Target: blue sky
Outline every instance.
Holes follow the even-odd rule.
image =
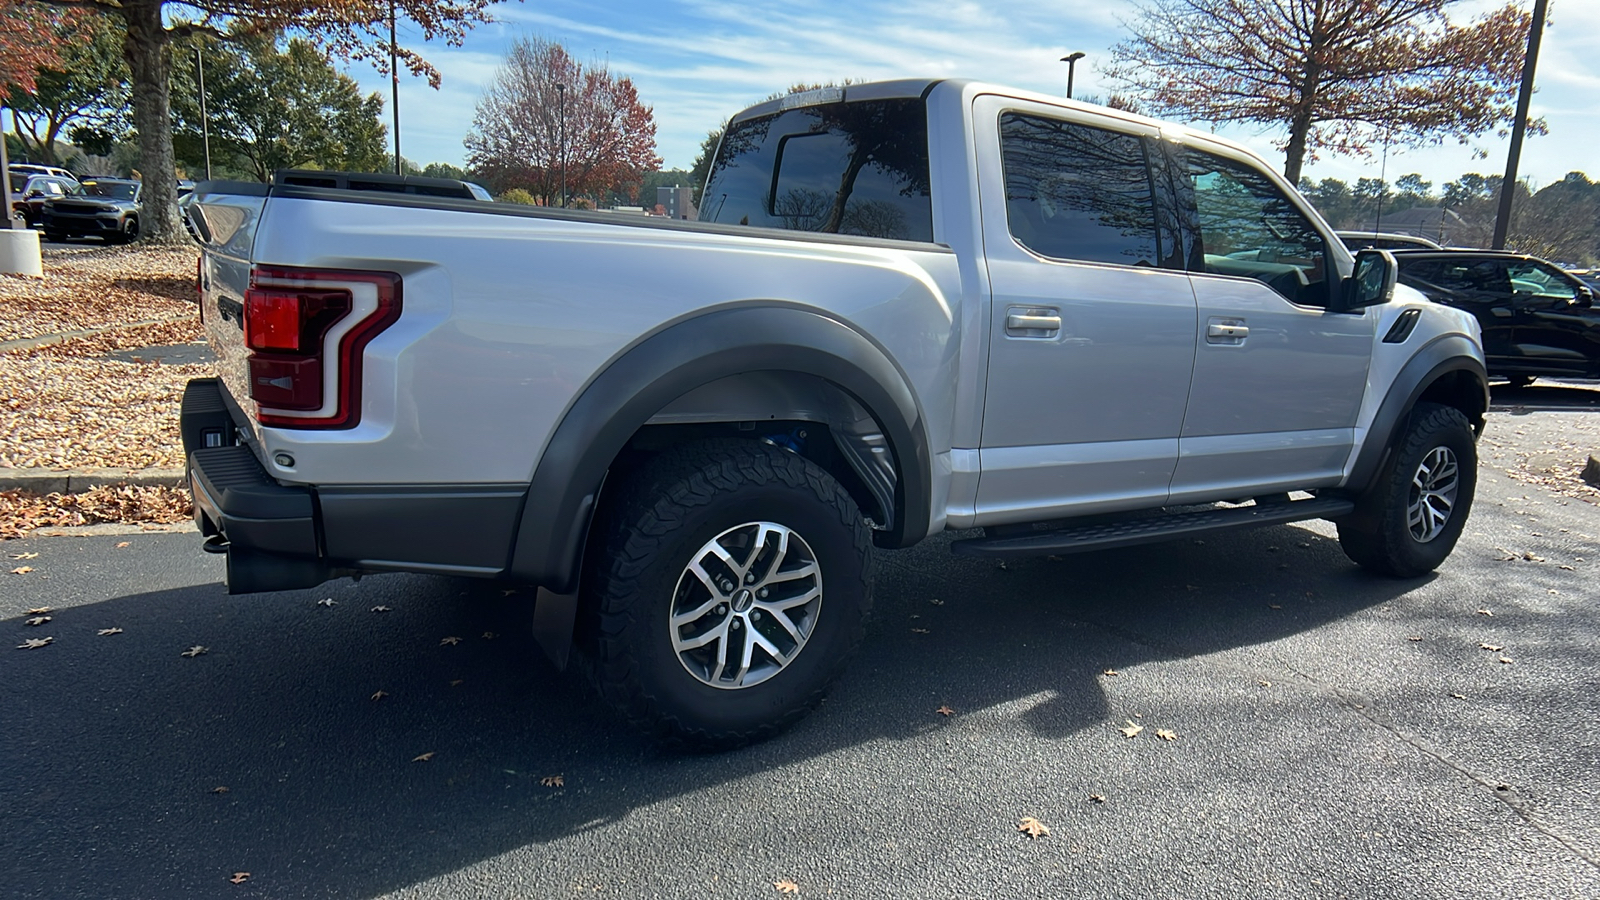
[[[1075,94],[1104,96],[1116,86],[1100,75],[1113,45],[1126,37],[1132,3],[1032,0],[985,4],[951,0],[891,0],[871,3],[816,0],[805,5],[771,0],[613,0],[607,3],[541,0],[493,6],[496,21],[471,31],[460,49],[421,43],[416,28],[401,24],[400,41],[421,51],[443,74],[442,88],[434,91],[421,79],[401,78],[402,155],[420,164],[436,161],[462,164],[475,106],[515,38],[535,35],[562,43],[580,62],[598,61],[635,80],[642,102],[653,107],[663,166],[689,168],[707,131],[734,112],[794,83],[920,77],[974,78],[1044,92],[1064,92],[1066,68],[1058,59],[1074,49],[1087,53],[1077,64]],[[1600,4],[1592,0],[1553,0],[1540,57],[1533,113],[1546,118],[1551,134],[1527,141],[1520,170],[1539,187],[1578,169],[1600,180],[1600,101]],[[1415,171],[1438,185],[1465,172],[1501,173],[1505,166],[1506,142],[1489,134],[1462,148],[1451,138],[1441,147],[1390,151],[1385,170],[1387,180]],[[1381,161],[1327,157],[1307,167],[1310,178],[1377,177]],[[1229,128],[1223,132],[1281,166],[1273,130]],[[361,63],[347,69],[368,90],[388,94],[388,81]],[[1469,0],[1459,8],[1468,14],[1500,5],[1489,0]]]

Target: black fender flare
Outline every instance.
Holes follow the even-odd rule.
[[[1443,336],[1420,348],[1400,370],[1380,405],[1346,482],[1349,491],[1358,494],[1366,491],[1377,477],[1397,434],[1424,393],[1442,378],[1455,372],[1467,372],[1474,376],[1482,395],[1480,409],[1487,409],[1489,397],[1487,372],[1476,353],[1476,345],[1465,335],[1451,334]]]
[[[820,376],[848,393],[878,420],[889,442],[899,480],[893,528],[878,538],[881,546],[906,547],[926,537],[931,509],[932,461],[920,407],[903,373],[878,346],[842,322],[808,310],[774,306],[748,306],[715,311],[673,324],[634,345],[593,379],[566,412],[542,454],[532,478],[513,548],[509,574],[563,595],[576,589],[585,540],[607,469],[632,435],[660,410],[684,393],[721,378],[754,371],[785,371]]]

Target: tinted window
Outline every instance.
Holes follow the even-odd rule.
[[[122,200],[134,200],[139,186],[133,183],[119,182],[84,182],[83,185],[86,195]]]
[[[1009,229],[1020,244],[1044,256],[1124,265],[1157,266],[1161,257],[1150,176],[1143,140],[1135,136],[1049,119],[1008,112],[999,120]]]
[[[1207,273],[1260,279],[1288,299],[1301,305],[1324,306],[1327,301],[1325,270],[1326,242],[1308,219],[1265,174],[1248,165],[1186,147],[1184,155],[1202,247],[1197,270]]]
[[[931,242],[932,224],[925,106],[917,99],[840,103],[790,110],[737,123],[726,132],[700,203],[699,220],[703,221]]]

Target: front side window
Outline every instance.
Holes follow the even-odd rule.
[[[920,98],[836,103],[788,110],[734,124],[725,133],[700,203],[699,221],[927,242],[933,240],[925,105]]]
[[[1570,305],[1577,300],[1576,288],[1567,277],[1552,267],[1529,261],[1511,261],[1507,273],[1518,304],[1539,308],[1562,308]]]
[[[1201,243],[1198,270],[1210,274],[1250,277],[1260,280],[1292,302],[1305,306],[1327,306],[1326,241],[1309,220],[1265,174],[1244,163],[1190,148],[1183,149]]]
[[[1052,119],[1007,112],[999,121],[1008,228],[1018,243],[1038,254],[1051,258],[1135,266],[1158,266],[1162,257],[1149,166],[1141,137]]]

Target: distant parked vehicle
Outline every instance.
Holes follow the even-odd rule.
[[[1489,375],[1506,377],[1514,386],[1524,386],[1541,376],[1600,378],[1600,311],[1593,308],[1596,290],[1548,261],[1512,252],[1480,250],[1401,251],[1392,253],[1399,264],[1399,282],[1418,289],[1434,301],[1472,313],[1480,322]]]
[[[1442,249],[1440,245],[1426,238],[1409,234],[1355,231],[1338,231],[1334,234],[1352,251],[1370,248],[1392,250],[1427,249],[1435,250]]]
[[[68,170],[60,167],[21,162],[13,162],[8,164],[8,171],[13,177],[20,176],[24,178],[35,175],[46,175],[64,179],[75,183],[79,181],[78,177]]]
[[[48,201],[43,207],[42,226],[48,240],[58,242],[74,236],[99,236],[109,243],[133,241],[139,233],[141,182],[129,179],[97,178],[82,181],[83,195]]]
[[[33,175],[28,177],[19,197],[14,199],[14,208],[20,211],[27,227],[37,227],[42,221],[44,205],[49,201],[83,193],[81,185],[75,180],[53,175]]]

